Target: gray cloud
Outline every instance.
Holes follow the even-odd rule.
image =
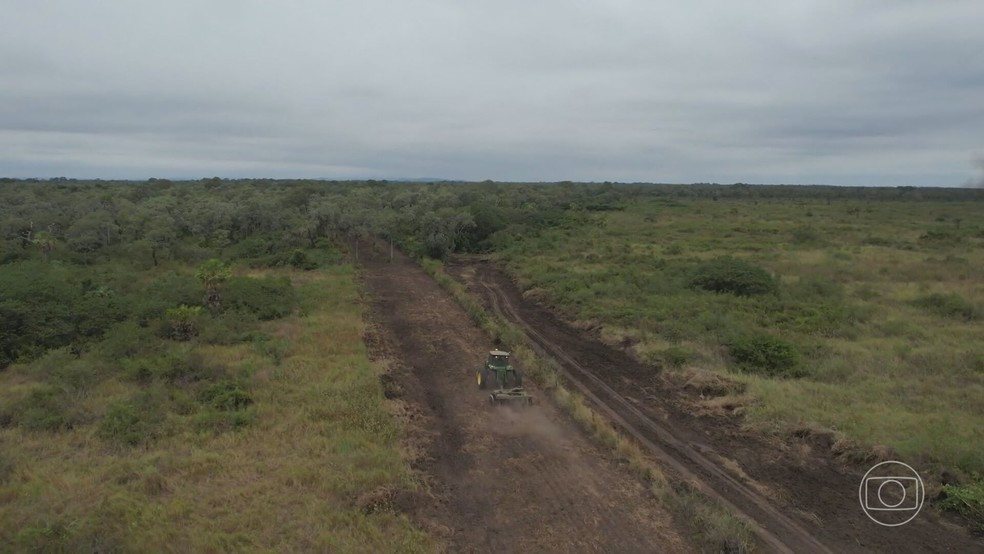
[[[566,2],[416,0],[396,3],[371,0],[355,3],[178,0],[170,3],[53,0],[0,5],[8,30],[0,40],[0,174],[28,176],[128,177],[285,176],[388,178],[426,176],[469,179],[769,182],[957,186],[973,176],[967,162],[982,150],[980,129],[984,127],[984,40],[978,31],[984,8],[978,1],[925,2],[691,2],[684,6],[638,0]]]

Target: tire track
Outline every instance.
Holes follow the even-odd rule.
[[[807,552],[830,553],[834,552],[796,522],[781,512],[766,498],[751,487],[735,478],[698,451],[699,447],[679,439],[668,426],[661,425],[650,418],[524,320],[498,285],[481,281],[482,286],[488,290],[493,311],[499,317],[519,325],[538,354],[553,361],[565,378],[624,431],[681,478],[691,482],[704,494],[714,499],[735,515],[749,523],[763,544],[774,552],[795,553]]]

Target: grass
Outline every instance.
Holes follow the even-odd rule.
[[[576,324],[597,326],[612,344],[627,345],[639,358],[671,371],[693,369],[718,372],[746,385],[748,421],[766,431],[784,432],[805,426],[833,429],[865,447],[885,444],[932,476],[948,470],[964,477],[984,473],[984,350],[980,338],[984,290],[978,270],[984,266],[984,214],[978,202],[769,200],[654,200],[624,206],[625,210],[606,213],[603,226],[548,230],[507,245],[498,253],[528,290],[532,290]],[[694,271],[712,267],[728,257],[743,261],[748,275],[760,267],[779,283],[776,293],[740,297],[715,281],[716,293],[692,287]],[[748,370],[758,360],[766,370]]]
[[[436,548],[432,541],[386,501],[399,492],[419,489],[402,458],[397,444],[401,432],[387,411],[378,377],[382,368],[369,362],[363,343],[362,309],[351,266],[334,266],[311,274],[278,269],[269,274],[307,282],[297,288],[306,313],[255,324],[256,331],[278,345],[274,357],[249,342],[229,344],[182,343],[180,360],[200,360],[192,369],[223,368],[223,375],[235,376],[190,395],[156,378],[146,385],[116,376],[94,383],[83,392],[69,392],[68,427],[39,420],[38,426],[4,425],[0,432],[0,551],[139,551],[212,552],[237,551],[429,552]],[[30,364],[16,365],[0,375],[0,408],[35,394],[49,394],[36,378],[54,360],[43,358]]]
[[[635,442],[617,432],[606,418],[591,408],[580,394],[569,390],[552,360],[538,354],[519,328],[488,313],[479,301],[466,291],[464,287],[445,272],[440,261],[422,258],[421,264],[427,272],[459,302],[474,321],[495,339],[508,346],[514,359],[520,363],[525,374],[550,394],[554,402],[570,415],[595,440],[626,465],[630,472],[647,484],[650,490],[674,515],[683,526],[692,530],[695,544],[704,551],[739,554],[751,551],[753,543],[752,532],[746,524],[685,483],[673,484],[668,481],[658,466],[647,457]]]

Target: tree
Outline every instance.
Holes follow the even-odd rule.
[[[432,257],[444,259],[455,250],[459,243],[465,230],[473,228],[475,223],[472,213],[465,211],[459,211],[449,208],[442,208],[428,218],[424,226],[424,241],[427,254]]]
[[[56,240],[50,232],[44,231],[40,231],[34,235],[32,242],[37,245],[42,254],[44,261],[48,261],[48,256],[53,249],[56,243]]]
[[[231,276],[231,269],[220,260],[214,258],[209,260],[200,266],[196,273],[196,277],[202,282],[205,290],[203,300],[203,304],[212,311],[218,311],[221,307],[221,297],[219,289]]]

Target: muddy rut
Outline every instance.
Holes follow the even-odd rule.
[[[363,286],[371,304],[370,355],[389,360],[391,369],[386,378],[386,394],[403,402],[417,470],[428,477],[433,497],[416,498],[402,509],[444,538],[448,552],[640,552],[694,552],[670,517],[640,482],[590,440],[570,420],[547,401],[526,409],[495,408],[487,403],[487,394],[477,388],[473,374],[493,345],[487,335],[476,328],[462,308],[422,270],[399,252],[391,263],[388,256],[370,254],[363,262]],[[545,396],[533,387],[527,387],[542,401]]]

